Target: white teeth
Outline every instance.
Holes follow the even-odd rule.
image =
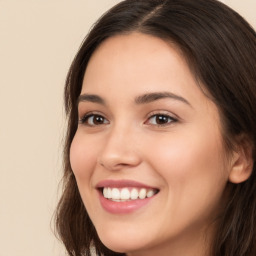
[[[133,200],[137,199],[139,195],[138,190],[134,188],[131,190],[130,198]]]
[[[143,188],[139,189],[137,188],[133,188],[130,190],[127,188],[112,188],[107,187],[103,188],[103,195],[104,197],[113,201],[117,201],[117,202],[129,200],[144,199],[147,197],[151,197],[156,194],[157,191],[154,189],[149,189]]]
[[[154,191],[152,190],[148,190],[146,196],[148,197],[152,197],[154,195]]]
[[[112,199],[119,200],[120,198],[120,192],[117,188],[113,188],[112,191]]]
[[[107,188],[107,198],[112,198],[112,192],[111,188]]]
[[[128,189],[126,188],[125,188],[121,190],[121,195],[120,196],[121,198],[120,199],[124,200],[128,200],[130,197],[130,193]]]
[[[112,198],[112,195],[111,188],[106,188],[106,186],[103,190],[103,194],[105,198]]]
[[[147,194],[146,189],[145,190],[144,188],[140,190],[139,195],[140,200],[141,199],[145,199],[146,197],[146,192]]]
[[[105,198],[109,198],[108,195],[108,188],[104,188],[103,191],[103,195]]]

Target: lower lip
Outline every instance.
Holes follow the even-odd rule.
[[[125,214],[130,213],[139,209],[143,207],[149,203],[155,196],[149,197],[149,198],[133,200],[129,201],[120,202],[116,202],[105,198],[99,190],[99,196],[100,202],[103,208],[108,212],[114,214]]]

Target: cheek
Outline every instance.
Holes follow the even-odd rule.
[[[224,162],[223,151],[220,136],[213,136],[210,138],[207,133],[203,134],[197,132],[195,136],[187,136],[183,134],[174,134],[173,138],[160,140],[154,145],[154,154],[148,152],[152,156],[151,163],[154,167],[164,179],[171,194],[177,196],[177,200],[188,198],[188,195],[193,195],[196,197],[207,198],[207,196],[214,197],[218,197],[222,192],[228,178],[225,161]],[[182,198],[178,198],[179,195]]]
[[[220,156],[220,148],[215,140],[203,140],[196,138],[188,138],[185,140],[176,135],[176,138],[171,141],[163,143],[154,147],[155,154],[152,155],[152,166],[154,163],[154,168],[165,181],[165,187],[163,191],[167,199],[165,204],[166,212],[172,212],[173,219],[177,219],[177,223],[183,223],[184,227],[189,223],[195,223],[207,221],[215,217],[227,180],[227,176],[225,173],[224,163]]]
[[[78,184],[83,181],[90,180],[88,179],[91,175],[93,170],[96,163],[96,156],[95,147],[89,146],[95,144],[90,143],[90,141],[84,138],[78,133],[77,133],[74,138],[71,145],[70,152],[70,159],[71,167],[77,180]]]

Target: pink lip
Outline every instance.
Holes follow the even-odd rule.
[[[100,182],[99,182],[96,187],[98,190],[99,198],[101,205],[103,209],[110,213],[115,214],[127,214],[137,210],[150,203],[152,199],[154,199],[156,195],[149,198],[133,200],[121,202],[117,202],[107,199],[104,197],[100,188],[106,187],[115,188],[132,187],[136,187],[141,188],[139,187],[148,188],[153,188],[139,182],[134,181],[130,180],[105,180]]]
[[[142,183],[136,181],[130,180],[104,180],[100,182],[96,185],[96,188],[101,188],[105,187],[116,188],[133,187],[144,188],[152,188],[152,187]]]

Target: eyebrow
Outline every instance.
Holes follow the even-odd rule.
[[[148,103],[162,99],[167,98],[171,98],[171,99],[180,101],[190,106],[192,105],[184,98],[180,96],[170,92],[155,92],[153,93],[149,93],[139,96],[135,98],[135,102],[138,104],[144,104]]]
[[[91,94],[83,94],[79,96],[77,100],[77,105],[81,102],[85,102],[87,101],[95,103],[99,103],[100,104],[105,105],[105,103],[104,99],[97,95]]]
[[[153,102],[161,99],[170,98],[174,100],[180,101],[190,106],[192,105],[184,98],[180,96],[170,92],[155,92],[153,93],[147,93],[136,97],[135,99],[135,103],[138,104],[145,104]],[[86,102],[86,101],[100,104],[105,105],[106,105],[104,99],[97,95],[91,94],[83,94],[79,96],[77,101],[77,105],[81,102]]]

